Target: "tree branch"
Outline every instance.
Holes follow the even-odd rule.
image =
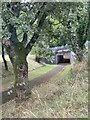
[[[43,25],[44,22],[47,16],[48,15],[44,12],[42,16],[40,21],[39,22],[37,29],[37,32],[34,33],[31,39],[26,48],[28,50],[28,54],[30,52],[34,44],[39,36],[39,34]]]
[[[27,33],[25,32],[24,31],[22,43],[25,44],[26,44],[28,37]]]
[[[10,40],[11,41],[14,43],[18,42],[17,34],[16,31],[16,27],[15,29],[14,25],[8,24],[7,26],[10,33],[11,33]]]
[[[82,41],[81,46],[83,46],[88,38],[90,29],[90,3],[88,3],[88,7],[87,11],[88,15],[85,21],[86,21],[86,25],[87,24],[84,31],[83,42]]]
[[[35,18],[35,19],[30,22],[30,26],[31,25],[35,22],[38,17],[40,13],[43,9],[46,4],[45,1],[42,6],[41,6],[39,11],[36,13]]]

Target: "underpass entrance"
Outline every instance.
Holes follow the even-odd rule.
[[[62,56],[64,55],[57,55],[57,59],[55,60],[57,60],[57,64],[64,63],[70,63],[70,59],[67,59]]]

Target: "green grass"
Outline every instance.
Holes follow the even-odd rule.
[[[33,80],[32,79],[37,77],[51,70],[57,66],[58,65],[53,65],[45,64],[44,66],[32,71],[33,72],[29,72],[29,80]]]

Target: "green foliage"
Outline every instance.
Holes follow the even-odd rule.
[[[46,36],[42,36],[42,34],[39,38],[38,43],[37,41],[32,50],[32,54],[35,54],[36,56],[36,61],[39,62],[41,62],[39,61],[43,58],[47,58],[46,59],[50,60],[53,54],[49,46],[48,37]]]
[[[51,56],[51,52],[49,48],[50,47],[59,46],[63,45],[68,44],[71,46],[70,36],[69,31],[71,31],[71,35],[76,37],[76,39],[80,47],[83,48],[83,46],[85,42],[88,38],[87,37],[87,33],[89,29],[88,26],[88,6],[87,2],[85,3],[79,3],[62,2],[58,3],[47,3],[45,8],[44,9],[44,10],[47,14],[47,16],[42,28],[38,39],[37,41],[38,41],[34,47],[35,50],[33,50],[37,57],[46,57],[50,58]],[[19,42],[22,42],[23,37],[23,33],[26,32],[28,37],[28,38],[25,44],[24,45],[25,48],[27,45],[33,37],[34,33],[37,33],[38,29],[37,30],[38,24],[43,14],[43,10],[42,12],[43,7],[43,3],[18,3],[20,2],[14,3],[8,3],[8,2],[2,4],[2,16],[3,20],[2,27],[3,28],[2,35],[8,37],[9,39],[11,35],[8,30],[7,25],[9,23],[15,26]],[[33,45],[29,44],[32,46],[34,45],[33,39],[32,42]],[[38,15],[36,14],[39,13]],[[53,13],[52,11],[53,9]]]

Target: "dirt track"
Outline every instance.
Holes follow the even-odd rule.
[[[57,67],[55,67],[55,68],[49,71],[50,71],[40,76],[29,81],[30,89],[32,89],[34,86],[37,86],[39,85],[42,83],[49,81],[52,78],[58,73],[61,71],[61,73],[65,66],[68,64],[62,64],[57,66]],[[15,98],[15,95],[14,94],[11,94],[10,96],[6,93],[11,90],[12,88],[11,88],[5,91],[4,91],[2,93],[0,93],[0,99],[2,99],[2,102],[0,103],[0,105],[3,104]],[[2,97],[2,98],[1,98]]]
[[[62,73],[62,69],[68,64],[62,64],[60,65],[59,65],[53,69],[46,73],[38,77],[33,79],[34,80],[30,80],[29,84],[30,82],[30,86],[31,90],[34,86],[40,85],[40,84],[50,80],[52,78],[58,73],[61,71]]]

